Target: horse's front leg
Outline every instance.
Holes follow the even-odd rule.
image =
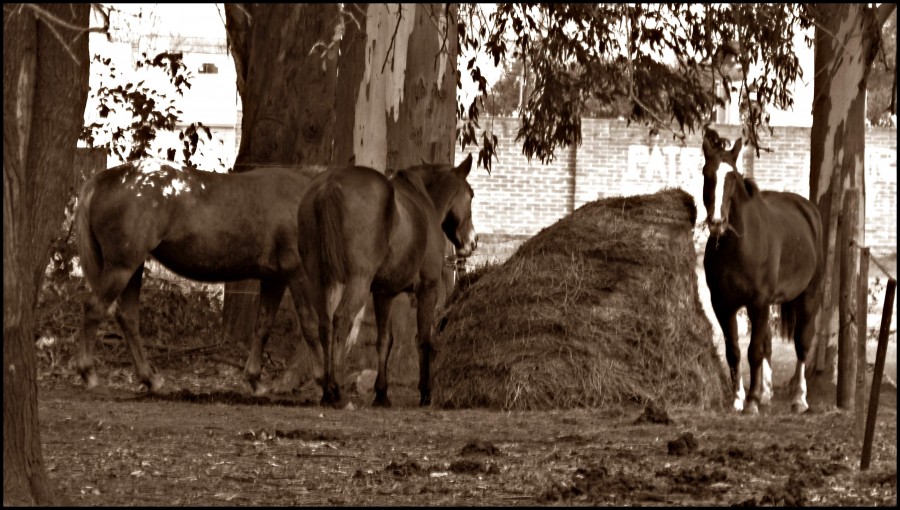
[[[275,317],[286,287],[286,282],[275,280],[260,280],[260,294],[255,331],[251,341],[250,350],[245,367],[244,374],[255,395],[264,395],[268,390],[260,381],[262,366],[262,353],[270,334]]]
[[[733,410],[740,413],[744,408],[744,403],[745,395],[740,367],[741,355],[737,329],[736,314],[736,310],[716,305],[717,301],[714,297],[713,302],[714,312],[723,332],[726,360],[729,366],[732,385],[733,406]]]
[[[766,354],[771,352],[771,335],[769,325],[769,305],[763,305],[756,307],[747,307],[751,325],[751,337],[748,352],[748,360],[750,368],[750,385],[744,412],[750,414],[757,414],[759,404],[768,404],[772,393],[771,384],[771,370]]]
[[[392,333],[390,329],[390,321],[393,301],[395,296],[376,292],[373,296],[373,300],[377,331],[378,370],[374,386],[375,398],[372,406],[381,407],[391,407],[391,402],[387,395],[388,384],[387,379],[388,362],[393,340]]]
[[[437,281],[428,281],[423,279],[420,283],[417,293],[417,343],[419,355],[419,363],[420,373],[419,378],[420,406],[431,405],[431,374],[430,367],[436,353],[433,348],[431,341],[437,285]]]

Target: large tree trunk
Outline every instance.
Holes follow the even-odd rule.
[[[336,6],[280,6],[283,12],[273,13],[269,6],[257,8],[243,4],[226,6],[227,30],[237,70],[239,92],[244,103],[243,134],[235,167],[265,163],[283,164],[318,163],[367,165],[380,171],[427,162],[452,163],[455,142],[456,70],[457,29],[455,5],[345,4],[342,9]],[[249,336],[255,316],[255,301],[240,298],[238,285],[226,286],[225,316],[229,331],[241,338]],[[412,364],[411,374],[416,374],[417,359],[413,331],[394,336],[404,345],[396,348],[391,364]],[[298,157],[300,142],[293,133],[303,133],[303,126],[321,126],[320,151]],[[374,346],[364,346],[355,368],[375,367]],[[307,23],[318,16],[321,22],[307,25],[308,30],[299,30],[285,20],[300,11]],[[322,69],[328,69],[329,87],[309,85],[310,73],[323,73]],[[374,339],[371,309],[361,337]],[[290,74],[286,69],[299,69],[303,59],[321,66]],[[278,57],[281,47],[293,48],[294,62]],[[296,368],[305,350],[301,345],[290,365]],[[397,305],[395,315],[405,317],[409,306]],[[316,42],[324,43],[310,58],[306,55]],[[319,56],[321,50],[326,50],[327,64]],[[284,37],[283,30],[290,30],[297,35]],[[313,103],[319,110],[308,108]]]
[[[845,190],[854,186],[861,190],[858,224],[859,230],[859,243],[865,245],[865,186],[864,182],[866,89],[867,79],[875,54],[875,47],[881,26],[894,5],[883,4],[876,10],[861,4],[820,4],[815,6],[815,70],[813,116],[811,138],[810,198],[819,207],[824,229],[823,243],[826,255],[824,292],[816,327],[818,338],[814,360],[810,364],[811,395],[830,403],[834,402],[839,324],[839,300],[841,285],[857,286],[858,268],[849,277],[849,281],[840,281],[841,246],[847,246],[837,239]]]
[[[88,27],[90,6],[86,4],[43,4],[39,6],[4,6],[3,53],[4,57],[3,246],[4,278],[3,362],[4,505],[57,504],[44,468],[38,427],[34,314],[40,288],[49,259],[50,242],[64,219],[64,208],[75,168],[73,162],[78,136],[81,130],[88,89],[89,52],[87,34],[71,29],[43,14],[40,20],[34,16],[38,9],[76,27]]]
[[[243,108],[241,141],[234,168],[239,172],[258,166],[287,166],[305,164],[328,164],[331,160],[334,123],[333,105],[339,43],[332,44],[340,19],[338,5],[331,4],[225,4],[226,29],[237,72],[237,84]],[[223,315],[225,328],[230,337],[244,342],[250,337],[255,323],[259,288],[258,280],[226,283]]]
[[[456,64],[457,39],[456,6],[440,4],[352,4],[345,8],[358,22],[348,24],[343,39],[336,104],[338,114],[335,144],[335,164],[343,164],[347,158],[380,171],[414,166],[423,162],[452,164],[455,150]],[[418,359],[416,343],[416,315],[408,295],[401,295],[395,302],[392,314],[393,347],[388,370],[392,381],[413,384],[418,378]],[[350,370],[377,367],[373,309],[369,302],[357,348],[348,360]],[[447,289],[439,291],[439,305],[443,303]],[[452,283],[452,271],[446,279]]]

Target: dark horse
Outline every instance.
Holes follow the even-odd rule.
[[[725,149],[725,141],[709,129],[702,142],[705,160],[703,196],[710,236],[705,250],[704,267],[714,312],[724,333],[726,357],[730,368],[735,410],[757,414],[759,404],[768,404],[772,394],[771,367],[771,333],[768,325],[770,304],[780,304],[780,331],[786,339],[793,338],[797,357],[795,373],[791,381],[792,412],[801,413],[809,409],[806,398],[805,361],[813,345],[815,318],[821,293],[824,263],[821,220],[817,208],[806,198],[791,192],[760,191],[752,179],[743,177],[737,170],[738,155],[743,144],[740,138],[729,151]],[[746,400],[740,370],[740,351],[735,313],[742,307],[746,307],[751,325],[751,336],[748,352],[750,371],[750,385]],[[719,168],[723,161],[728,167]]]
[[[387,390],[387,368],[392,340],[388,329],[393,300],[399,293],[414,290],[417,300],[417,339],[420,367],[419,385],[420,405],[429,405],[431,396],[430,364],[434,354],[431,337],[438,284],[442,276],[446,238],[454,244],[458,256],[466,257],[475,249],[477,242],[471,219],[472,189],[467,180],[473,158],[469,155],[458,167],[425,165],[398,171],[389,178],[371,168],[357,167],[326,171],[314,178],[300,202],[297,224],[302,242],[299,249],[308,280],[307,303],[314,308],[318,318],[319,336],[324,354],[323,403],[341,407],[349,405],[341,389],[346,342],[352,319],[363,307],[370,291],[373,295],[377,332],[378,370],[375,385],[375,406],[390,406]]]
[[[139,298],[144,262],[150,254],[174,272],[191,279],[210,282],[256,279],[261,281],[257,322],[245,371],[246,378],[257,394],[267,391],[260,383],[262,352],[285,289],[290,288],[303,332],[313,354],[315,376],[320,376],[322,355],[314,329],[315,319],[307,307],[302,307],[302,272],[299,258],[296,213],[302,194],[318,168],[267,168],[232,175],[178,168],[165,160],[139,160],[96,173],[81,189],[77,221],[77,235],[80,263],[92,292],[84,302],[84,320],[75,364],[89,389],[98,384],[93,358],[96,331],[99,323],[117,300],[115,315],[131,351],[137,378],[152,392],[158,392],[164,381],[146,359],[139,334]]]

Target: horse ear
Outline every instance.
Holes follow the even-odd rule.
[[[702,146],[703,153],[705,157],[707,157],[713,154],[714,150],[708,139],[709,138],[704,137],[703,139]]]
[[[467,157],[459,166],[453,170],[460,173],[463,178],[467,178],[471,170],[472,162],[472,156],[470,152]]]
[[[731,156],[732,160],[736,162],[738,158],[738,156],[742,148],[742,138],[739,138],[735,143],[730,152],[731,152]]]

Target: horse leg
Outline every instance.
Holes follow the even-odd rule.
[[[292,300],[296,312],[299,325],[299,333],[305,341],[308,348],[308,356],[312,356],[312,378],[316,383],[321,385],[324,372],[324,355],[322,345],[319,339],[317,314],[311,306],[305,290],[308,285],[305,277],[300,270],[298,275],[293,276],[289,281]],[[301,384],[301,367],[304,355],[301,345],[297,342],[293,356],[273,389],[276,393],[289,393]]]
[[[136,378],[147,387],[149,393],[158,393],[164,383],[163,377],[158,374],[146,358],[139,329],[139,299],[144,265],[143,262],[130,278],[126,287],[118,299],[118,304],[115,314],[117,322],[122,330],[129,347],[135,369]]]
[[[808,291],[792,304],[796,314],[796,322],[794,334],[794,342],[797,361],[794,374],[791,380],[791,409],[793,413],[798,414],[805,413],[809,408],[807,400],[807,385],[805,377],[805,360],[813,346],[815,329],[815,301],[808,297],[812,292]]]
[[[436,302],[436,292],[437,288],[436,281],[421,280],[417,294],[417,340],[419,355],[419,366],[420,372],[419,376],[420,406],[431,405],[431,391],[430,366],[435,356],[435,352],[431,343],[434,310]]]
[[[112,305],[127,285],[133,274],[133,270],[119,269],[104,271],[101,275],[96,289],[92,289],[90,293],[83,303],[84,316],[79,341],[78,353],[75,360],[75,369],[79,372],[86,384],[88,390],[92,389],[97,386],[99,382],[94,365],[93,358],[96,339],[96,333],[100,323],[110,310]]]
[[[768,363],[765,356],[766,348],[771,342],[771,335],[769,325],[769,304],[747,307],[751,325],[751,337],[748,352],[748,360],[750,368],[750,385],[746,400],[746,406],[744,412],[748,414],[758,414],[758,405],[763,403],[763,389],[766,385],[765,378],[769,377],[768,385],[771,386],[771,372],[770,367],[767,375],[765,367]],[[770,393],[769,398],[771,398],[771,388],[768,389]]]
[[[375,399],[372,406],[379,407],[391,407],[391,402],[387,395],[387,376],[388,362],[393,340],[392,333],[390,329],[390,320],[393,301],[395,296],[375,292],[373,299],[377,330],[378,370],[374,386],[375,392]]]
[[[727,309],[723,306],[717,306],[715,300],[713,300],[713,309],[724,335],[725,351],[726,359],[729,366],[732,384],[733,406],[733,410],[740,413],[744,408],[744,401],[745,395],[740,368],[741,355],[738,335],[737,330],[736,313],[736,309]]]
[[[338,408],[353,409],[353,405],[347,399],[346,394],[342,390],[344,373],[345,345],[354,323],[354,319],[365,305],[371,283],[371,280],[357,276],[350,276],[344,287],[341,299],[336,308],[333,315],[332,340],[329,346],[323,345],[326,350],[326,357],[330,357],[332,367],[331,380],[327,380],[328,387],[323,389],[323,402]],[[326,361],[326,380],[328,377],[328,370]]]
[[[244,371],[245,378],[253,390],[254,395],[264,395],[268,389],[260,382],[261,375],[262,353],[269,337],[271,329],[286,287],[286,283],[273,279],[263,279],[260,283],[260,293],[256,325]]]

